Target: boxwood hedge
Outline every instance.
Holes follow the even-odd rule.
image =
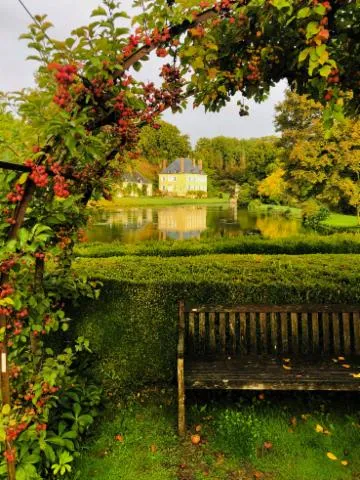
[[[124,256],[128,255],[169,257],[176,256],[190,256],[206,254],[228,253],[235,254],[301,254],[324,253],[360,253],[360,233],[338,233],[340,234],[327,235],[309,234],[292,237],[272,239],[266,239],[255,236],[242,236],[226,239],[211,239],[176,241],[151,241],[134,244],[124,244],[119,242],[83,244],[77,248],[76,252],[79,257],[101,257]]]
[[[245,304],[250,303],[268,304],[301,303],[360,303],[360,255],[313,255],[299,256],[275,255],[271,256],[253,255],[203,255],[205,256],[165,258],[128,256],[99,259],[81,258],[75,263],[74,268],[104,282],[99,301],[88,301],[78,306],[72,313],[74,320],[73,335],[83,335],[89,338],[98,360],[94,373],[101,378],[109,389],[132,389],[147,383],[173,380],[175,372],[177,305],[179,298],[191,303]]]

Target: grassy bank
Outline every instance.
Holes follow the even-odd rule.
[[[214,205],[228,203],[229,199],[228,195],[224,194],[223,198],[216,197],[212,198],[192,199],[191,198],[177,197],[125,197],[108,201],[103,199],[96,202],[92,202],[91,205],[94,206],[109,210],[116,210],[117,208],[132,207],[141,207],[150,206],[154,207],[184,205]]]
[[[249,205],[249,211],[260,214],[269,215],[280,215],[295,218],[301,218],[301,209],[299,208],[277,205],[269,204],[271,205],[261,203],[256,201]],[[360,229],[357,217],[353,215],[347,215],[335,213],[332,212],[327,219],[319,224],[325,227],[333,229]]]
[[[352,228],[356,229],[356,228],[360,230],[360,226],[358,222],[358,220],[356,216],[346,215],[334,213],[331,213],[329,217],[324,221],[322,223],[323,225],[334,228]]]
[[[309,234],[277,239],[266,239],[255,236],[241,236],[223,239],[195,239],[180,241],[150,241],[131,244],[124,244],[120,242],[104,243],[82,244],[76,247],[76,254],[80,257],[106,257],[131,255],[142,256],[158,256],[162,257],[189,256],[224,253],[231,254],[301,254],[324,253],[360,253],[360,234],[354,233],[341,233],[330,235],[321,235]]]
[[[141,391],[126,403],[112,404],[99,426],[94,439],[77,463],[80,479],[108,480],[118,478],[126,480],[255,480],[355,480],[360,469],[360,431],[357,414],[356,395],[323,395],[267,393],[263,401],[251,394],[245,395],[220,393],[197,396],[193,393],[188,395],[187,408],[189,431],[183,441],[176,436],[176,394],[170,390]],[[193,445],[189,437],[197,431],[201,439],[200,445]],[[328,434],[315,431],[319,426],[327,430]],[[338,460],[332,460],[326,455],[330,452],[334,454]],[[272,446],[265,450],[264,442]]]

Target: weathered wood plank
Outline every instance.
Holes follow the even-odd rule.
[[[340,330],[339,313],[335,312],[337,313],[332,313],[332,317],[333,337],[334,353],[339,355],[340,351]]]
[[[293,311],[290,315],[291,323],[291,336],[292,352],[296,355],[299,351],[299,347],[298,326],[298,322],[297,313]]]
[[[251,353],[256,353],[257,351],[257,337],[256,318],[256,312],[250,312],[250,322],[249,326],[250,334],[250,343],[249,348]]]
[[[309,340],[308,321],[308,313],[304,312],[301,315],[301,327],[302,335],[301,348],[301,352],[305,354],[308,354],[310,350]]]
[[[234,354],[236,353],[236,323],[235,312],[231,312],[229,315],[229,348],[231,353]]]
[[[287,313],[285,312],[281,312],[280,316],[281,326],[281,333],[282,349],[282,353],[284,353],[284,354],[289,352],[288,329],[288,326]]]
[[[319,319],[318,312],[312,312],[311,316],[312,334],[312,351],[315,353],[319,351]]]
[[[278,330],[277,317],[277,313],[275,312],[271,312],[270,317],[270,321],[271,341],[271,352],[273,353],[277,353],[278,351]]]
[[[267,348],[267,322],[266,313],[264,312],[260,312],[259,316],[260,330],[260,349],[261,353],[267,353],[268,349]]]
[[[241,311],[240,316],[240,354],[244,354],[248,353],[247,345],[246,328],[246,313]]]
[[[323,337],[323,352],[326,353],[330,352],[330,335],[329,318],[329,314],[328,312],[324,312],[323,314],[322,312],[322,317]]]
[[[206,345],[206,340],[205,321],[205,312],[201,312],[199,315],[199,349],[198,347],[199,352],[203,353],[204,354],[205,353]]]
[[[192,311],[197,312],[203,311],[208,312],[222,312],[226,313],[233,312],[253,312],[257,313],[262,312],[289,312],[287,313],[296,312],[306,312],[310,313],[315,312],[356,312],[360,312],[360,305],[338,304],[304,304],[274,305],[262,305],[251,304],[247,305],[223,306],[206,305],[192,306],[185,305],[185,311],[190,312]]]
[[[216,351],[216,341],[215,322],[215,313],[210,311],[209,316],[209,347],[210,353],[215,353]]]
[[[189,312],[188,325],[188,335],[189,351],[194,353],[195,349],[195,316],[193,312]]]
[[[343,333],[344,349],[344,353],[348,355],[351,351],[351,344],[350,323],[350,317],[349,313],[345,312],[342,316],[343,326]]]
[[[360,354],[360,316],[359,312],[354,312],[353,315],[353,320],[354,340],[354,349],[356,354]]]
[[[350,383],[335,383],[323,381],[306,382],[302,381],[294,382],[285,382],[287,381],[277,382],[272,380],[261,382],[254,380],[253,381],[241,382],[219,382],[193,381],[195,382],[188,381],[186,385],[187,389],[235,390],[299,390],[336,391],[360,391],[360,384]]]
[[[222,352],[226,352],[226,319],[225,314],[224,312],[219,314],[219,339],[220,347]]]

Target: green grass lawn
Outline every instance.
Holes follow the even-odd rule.
[[[357,217],[356,216],[339,214],[335,213],[331,213],[329,217],[323,222],[322,223],[327,226],[331,227],[340,228],[360,228]]]
[[[251,480],[259,478],[273,480],[351,480],[360,479],[360,433],[358,401],[358,394],[292,394],[269,393],[261,400],[252,394],[243,394],[219,392],[202,394],[192,393],[188,395],[187,408],[189,430],[183,441],[176,436],[176,392],[169,390],[153,390],[138,393],[125,403],[110,402],[93,438],[84,448],[81,456],[77,463],[78,472],[73,479],[113,480],[117,479],[128,480]],[[192,445],[191,436],[197,432],[202,439],[199,445]],[[337,460],[332,460],[326,456],[329,452],[336,456]]]
[[[222,198],[217,197],[211,198],[194,199],[181,197],[125,197],[108,201],[103,199],[93,203],[93,205],[106,209],[112,210],[113,209],[127,207],[159,206],[194,205],[200,204],[205,205],[213,205],[227,203],[229,202],[229,196],[225,193]]]

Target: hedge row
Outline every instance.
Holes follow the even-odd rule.
[[[175,375],[177,303],[180,298],[191,303],[243,304],[250,303],[277,304],[296,303],[360,303],[360,255],[261,256],[257,255],[210,255],[206,256],[161,259],[153,257],[128,257],[99,259],[78,259],[74,268],[104,282],[99,302],[85,302],[71,314],[75,318],[73,334],[87,336],[98,358],[95,374],[101,378],[109,389],[135,388],[143,384],[162,381],[171,381]]]
[[[152,241],[135,244],[109,243],[102,243],[84,244],[77,247],[76,254],[81,257],[107,257],[133,255],[170,257],[177,256],[191,256],[207,254],[227,253],[232,254],[289,254],[293,255],[319,253],[360,253],[360,234],[343,233],[325,236],[311,234],[285,238],[273,239],[265,239],[254,236],[241,236],[233,239],[207,240],[165,241]]]

